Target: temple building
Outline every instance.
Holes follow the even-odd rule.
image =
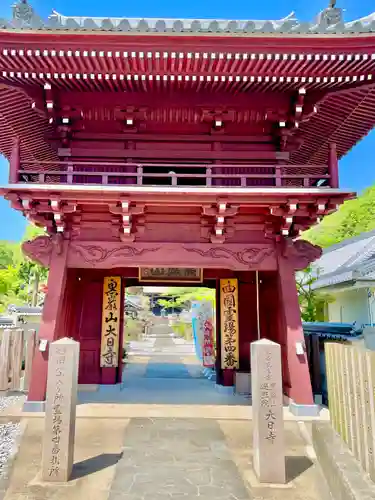
[[[0,193],[31,222],[46,229],[47,235],[25,243],[22,250],[33,260],[49,268],[48,290],[38,337],[51,342],[66,335],[80,341],[79,384],[118,384],[122,376],[121,356],[124,292],[126,286],[194,283],[217,289],[216,370],[218,384],[232,386],[235,371],[250,371],[250,342],[264,336],[281,344],[283,360],[283,388],[294,414],[315,412],[294,274],[322,255],[320,250],[297,236],[355,194],[339,189],[338,160],[372,129],[375,118],[375,14],[352,22],[344,22],[342,10],[331,3],[312,23],[300,22],[293,14],[281,20],[147,19],[68,17],[53,11],[48,19],[41,18],[27,0],[16,2],[9,20],[0,19],[0,151],[10,162],[9,184],[0,189]],[[27,408],[41,408],[45,399],[48,357],[48,349],[36,352]]]

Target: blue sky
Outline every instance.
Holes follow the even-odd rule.
[[[313,19],[319,11],[328,5],[329,0],[269,0],[261,1],[237,0],[233,2],[226,0],[192,0],[182,3],[171,0],[140,0],[136,2],[131,2],[115,0],[105,2],[97,0],[28,0],[42,17],[47,17],[53,9],[65,15],[78,16],[131,17],[177,17],[241,19],[278,19],[286,16],[293,10],[301,20],[308,21]],[[373,131],[340,162],[340,187],[354,190],[358,192],[375,183],[374,153],[375,147],[375,132]],[[0,239],[18,240],[22,236],[25,226],[25,220],[20,214],[9,207],[9,203],[0,198]],[[347,21],[365,16],[375,11],[375,5],[373,0],[337,0],[337,6],[345,9],[345,17]],[[10,18],[11,14],[11,5],[14,0],[0,0],[0,17]],[[6,185],[8,178],[8,166],[6,161],[0,157],[0,185]]]

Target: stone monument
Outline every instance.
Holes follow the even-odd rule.
[[[47,388],[45,420],[45,429],[43,443],[42,472],[42,481],[65,482],[69,480],[72,470],[73,464],[76,410],[79,354],[79,343],[69,338],[64,338],[50,344],[49,354]]]
[[[281,358],[281,349],[279,344],[266,339],[262,339],[251,344],[251,368],[253,423],[253,466],[259,482],[264,483],[284,484],[286,480],[285,457],[283,422],[283,404]]]

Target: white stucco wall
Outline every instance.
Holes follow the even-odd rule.
[[[361,289],[339,292],[335,294],[336,301],[328,304],[328,317],[330,322],[336,322],[351,323],[356,322],[360,324],[369,324],[370,322],[367,289],[363,288]],[[372,321],[375,321],[374,311],[375,313],[374,304],[372,304]]]

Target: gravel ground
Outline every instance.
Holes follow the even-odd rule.
[[[8,407],[13,405],[20,401],[24,396],[20,395],[13,395],[15,396],[10,396],[0,397],[0,412],[7,408]],[[1,417],[1,413],[0,415]]]
[[[21,433],[21,424],[12,422],[0,423],[0,479],[6,479],[8,474],[8,470],[7,466],[9,459],[13,456],[16,451],[17,445],[17,439]],[[0,397],[0,419],[1,417],[1,412],[5,410],[9,407],[15,405],[20,402],[24,396],[22,395],[10,395],[8,396]],[[1,483],[0,485],[0,491],[1,489]],[[4,421],[6,417],[2,421]]]
[[[0,424],[0,478],[5,476],[7,472],[6,466],[9,459],[16,451],[17,439],[21,432],[21,423],[16,423],[9,422],[5,424]]]

